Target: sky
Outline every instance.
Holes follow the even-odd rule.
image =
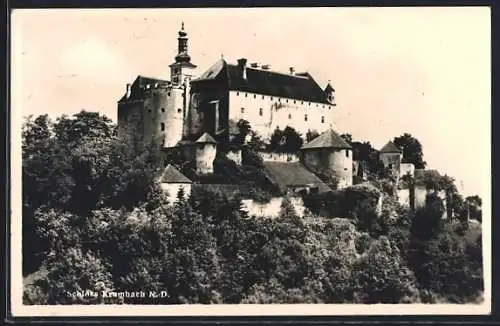
[[[336,91],[336,113],[334,127],[339,133],[350,133],[356,141],[369,141],[378,150],[388,141],[407,132],[421,141],[427,167],[454,177],[463,195],[478,194],[483,198],[490,197],[491,57],[490,11],[488,7],[459,7],[351,8],[299,8],[187,9],[15,10],[12,15],[12,108],[24,116],[48,113],[53,119],[63,114],[71,115],[81,110],[98,111],[116,121],[118,99],[124,94],[126,85],[138,75],[169,79],[169,67],[177,51],[177,33],[183,20],[189,37],[189,52],[199,75],[221,57],[234,64],[239,57],[271,66],[272,70],[287,72],[290,66],[298,72],[308,71],[323,88],[329,80]]]

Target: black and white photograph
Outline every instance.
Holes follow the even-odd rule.
[[[13,316],[264,315],[294,315],[489,314],[491,310],[491,40],[490,8],[479,7],[359,7],[87,9],[17,9],[11,13],[11,170],[11,303]]]

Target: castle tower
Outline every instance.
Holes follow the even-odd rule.
[[[330,104],[335,105],[335,91],[333,87],[331,85],[329,80],[328,83],[324,90],[327,100]]]
[[[169,102],[161,121],[160,126],[161,130],[164,134],[164,148],[169,148],[175,146],[182,138],[184,131],[184,124],[187,114],[189,108],[190,90],[191,79],[193,75],[192,71],[197,67],[190,62],[191,59],[188,53],[188,39],[187,34],[184,29],[184,24],[183,22],[179,32],[178,43],[178,53],[175,58],[175,62],[170,65],[171,75],[171,86],[170,90],[167,94]]]
[[[173,85],[184,85],[186,78],[191,79],[193,75],[193,71],[197,66],[191,63],[191,58],[188,53],[188,39],[187,34],[184,29],[184,23],[182,23],[181,30],[177,33],[179,34],[178,41],[178,53],[175,58],[175,62],[170,65],[171,73],[171,81]]]
[[[195,143],[196,147],[196,172],[200,174],[210,174],[214,172],[213,163],[215,159],[216,153],[216,148],[217,142],[208,133],[204,133]]]
[[[301,149],[302,155],[302,163],[309,169],[313,171],[323,172],[328,171],[333,175],[339,179],[338,187],[341,188],[351,186],[353,182],[353,174],[352,147],[334,131],[332,129],[328,129],[319,136],[303,146]]]
[[[392,169],[399,176],[399,171],[402,159],[402,150],[398,148],[395,144],[390,141],[385,145],[381,148],[379,159],[383,163],[385,168]]]

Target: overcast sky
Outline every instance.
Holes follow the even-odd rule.
[[[177,32],[183,20],[189,37],[189,52],[200,74],[223,55],[231,63],[244,56],[251,62],[269,63],[273,70],[287,72],[292,65],[297,72],[308,71],[323,88],[329,79],[336,90],[337,110],[335,128],[339,133],[350,132],[355,140],[370,141],[377,150],[389,140],[407,131],[421,141],[428,167],[455,177],[459,186],[463,180],[464,194],[479,194],[484,198],[489,196],[490,167],[490,12],[487,7],[433,8],[296,8],[222,9],[32,10],[16,10],[12,17],[13,49],[13,110],[22,111],[23,115],[49,113],[52,117],[75,113],[82,109],[101,112],[116,121],[118,100],[124,93],[126,84],[139,75],[169,79],[169,69],[177,50]]]

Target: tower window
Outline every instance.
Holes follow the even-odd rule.
[[[165,129],[165,124],[163,123],[160,124],[161,130],[162,131],[166,130]]]
[[[165,108],[161,108],[161,112],[165,112]]]
[[[241,113],[244,113],[245,110],[242,106],[241,111]]]
[[[151,113],[153,111],[150,109],[148,109],[148,112]]]
[[[301,101],[302,106],[304,103],[304,101]]]
[[[245,93],[245,97],[249,96],[247,95],[249,94]]]
[[[309,101],[308,105],[310,106],[311,104]]]
[[[167,96],[170,96],[172,94],[169,92],[168,91]]]
[[[291,114],[288,114],[288,119],[291,119],[292,115],[291,117]]]
[[[253,95],[255,99],[256,97],[255,93],[254,95]]]
[[[261,107],[259,110],[259,115],[262,116],[263,114],[263,110]]]
[[[321,118],[321,123],[324,123],[324,119],[325,120],[323,115]]]
[[[305,114],[304,119],[306,121],[308,121],[308,116],[309,115]]]
[[[347,158],[349,158],[349,150],[347,149],[346,148],[345,153]]]
[[[239,96],[239,92],[237,92],[236,95]]]
[[[262,99],[264,99],[264,95],[262,95]]]
[[[273,97],[271,97],[270,99],[272,102],[273,98]]]
[[[288,99],[286,99],[286,103],[288,103]]]
[[[176,111],[179,113],[183,112],[182,111],[182,109],[180,108]]]
[[[296,100],[294,100],[294,104],[296,104]]]
[[[279,97],[278,102],[281,102],[281,98],[280,99]]]

